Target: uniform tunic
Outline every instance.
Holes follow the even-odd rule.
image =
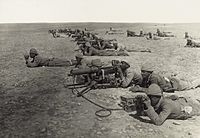
[[[122,51],[110,50],[100,50],[93,48],[95,47],[90,47],[84,54],[84,55],[91,56],[96,56],[94,55],[99,56],[128,56],[128,53],[126,51]]]
[[[167,98],[161,98],[158,104],[154,107],[150,106],[145,112],[147,115],[155,125],[162,125],[166,119],[181,119],[183,120],[189,118],[193,115],[199,115],[200,108],[198,108],[198,105],[196,105],[190,101],[185,100],[184,98],[180,98],[176,100],[172,100]],[[189,114],[185,109],[186,106],[190,106],[192,109],[192,110]]]
[[[145,88],[147,88],[152,84],[154,83],[160,86],[162,90],[162,91],[167,92],[180,91],[192,89],[200,85],[200,80],[196,80],[192,82],[179,79],[173,77],[171,78],[167,78],[157,74],[156,73],[152,73],[148,78],[143,78],[143,81],[141,86]],[[173,91],[169,91],[172,89],[173,89]]]
[[[124,79],[123,77],[121,86],[124,88],[128,87],[134,84],[135,85],[141,85],[142,81],[142,76],[139,74],[133,71],[130,70],[132,69],[127,69],[124,73]]]
[[[50,58],[44,58],[38,55],[34,57],[32,61],[27,61],[26,63],[28,68],[29,67],[36,67],[49,66],[53,67],[60,66],[69,66],[71,65],[70,61],[66,59]]]

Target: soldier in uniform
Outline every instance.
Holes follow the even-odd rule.
[[[141,28],[139,36],[142,37],[144,36],[144,33],[142,29]]]
[[[161,32],[158,28],[156,34],[158,35],[156,36],[163,37],[164,37],[163,33],[161,33]]]
[[[189,38],[189,36],[188,32],[185,32],[185,39]]]
[[[195,40],[192,40],[190,37],[189,39],[188,37],[187,42],[185,46],[186,47],[200,47],[200,42]]]
[[[141,85],[142,81],[142,76],[139,74],[135,72],[130,69],[130,65],[127,62],[123,61],[121,63],[122,65],[121,66],[117,66],[117,70],[118,68],[119,75],[121,79],[121,87],[126,88],[130,86],[137,85]]]
[[[89,61],[88,61],[85,59],[84,59],[82,54],[80,53],[79,53],[75,55],[76,60],[71,60],[71,66],[75,66],[75,68],[83,68],[89,65],[90,65]]]
[[[89,56],[128,56],[128,53],[124,50],[118,50],[120,51],[114,50],[99,50],[91,46],[92,45],[88,42],[86,42],[84,51],[83,52],[84,55]]]
[[[138,85],[131,88],[130,87],[130,91],[137,92],[137,91],[141,91],[145,92],[148,87],[152,84],[154,83],[160,86],[162,91],[165,92],[173,93],[175,91],[179,91],[188,90],[196,88],[200,86],[200,80],[196,80],[192,82],[191,82],[173,77],[168,78],[160,75],[153,72],[154,71],[153,66],[153,65],[149,63],[145,63],[142,67],[141,69],[141,73],[143,80],[141,85],[140,86]]]
[[[147,96],[148,96],[146,100],[144,102],[144,112],[150,119],[155,125],[162,125],[165,121],[167,119],[175,119],[184,120],[190,118],[194,115],[198,115],[200,114],[199,109],[199,105],[182,97],[179,98],[178,96],[175,98],[169,98],[163,97],[162,92],[162,91],[158,85],[156,84],[151,84],[146,92]]]
[[[69,66],[71,66],[71,62],[70,61],[66,59],[50,58],[45,58],[40,56],[38,52],[35,48],[31,48],[29,54],[25,54],[24,57],[26,62],[26,66],[31,68],[36,67],[48,66],[53,67]],[[31,61],[29,58],[29,57],[33,59]]]

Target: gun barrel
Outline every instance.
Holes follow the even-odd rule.
[[[97,67],[86,68],[76,69],[71,70],[70,73],[72,75],[81,75],[85,74],[98,73],[100,71],[104,73],[106,75],[107,74],[111,74],[116,72],[116,68],[112,66],[108,66],[108,67],[97,68]]]
[[[79,69],[74,69],[70,71],[70,74],[73,75],[80,75],[84,74],[97,73],[98,72],[98,68],[83,68]]]

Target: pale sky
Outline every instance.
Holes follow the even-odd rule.
[[[44,22],[142,22],[171,23],[175,23],[200,22],[200,0],[0,0],[0,23],[19,23]]]

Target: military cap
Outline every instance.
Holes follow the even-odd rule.
[[[142,65],[141,69],[142,71],[146,71],[153,72],[154,70],[153,65],[149,63],[146,63]]]
[[[30,50],[30,54],[34,54],[38,55],[38,53],[36,49],[35,48],[31,48]]]
[[[156,84],[151,84],[148,88],[146,92],[147,95],[162,96],[162,91],[160,87]]]
[[[122,65],[121,66],[122,69],[126,69],[130,67],[130,64],[125,61],[121,61]]]

